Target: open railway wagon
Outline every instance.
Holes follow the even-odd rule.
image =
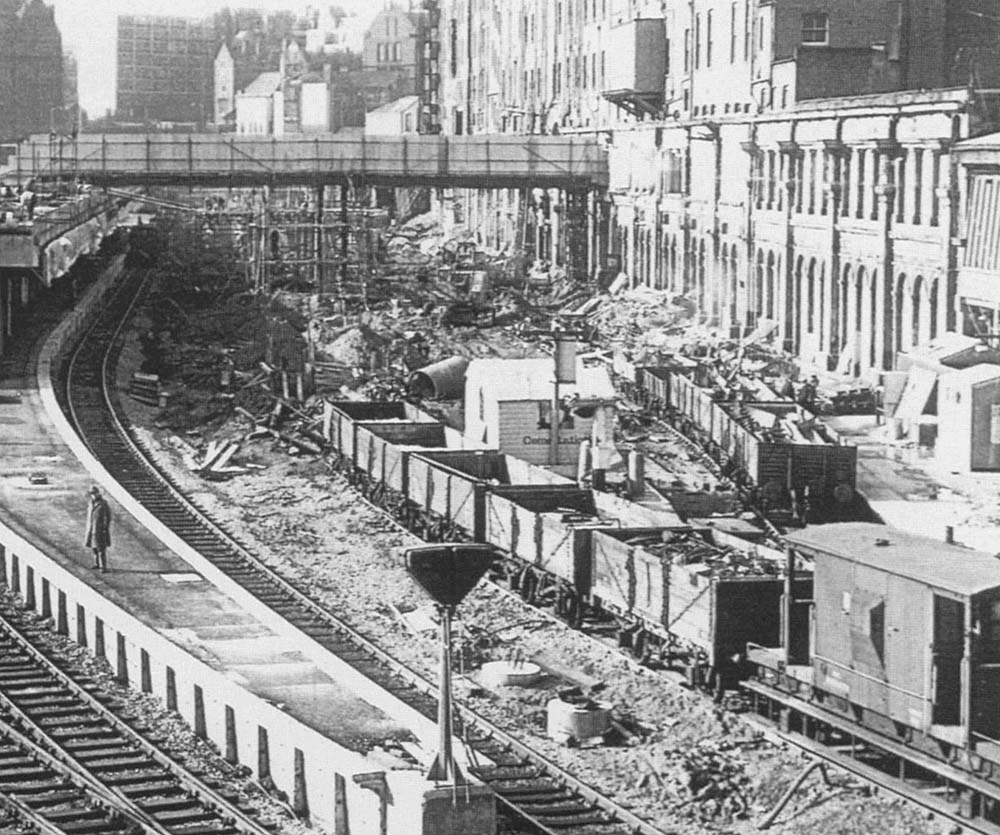
[[[572,623],[579,623],[590,594],[592,532],[604,529],[681,527],[681,520],[674,514],[647,508],[605,493],[570,485],[528,485],[492,486],[486,493],[484,538],[507,555],[506,569],[512,587],[531,603],[552,597],[557,612]]]
[[[785,593],[784,560],[780,552],[746,543],[738,550],[713,543],[714,530],[670,529],[597,530],[592,533],[590,574],[592,582],[588,603],[596,610],[610,613],[621,621],[635,656],[646,662],[657,661],[668,667],[683,667],[691,686],[710,688],[719,695],[742,680],[747,673],[746,648],[749,641],[766,644],[777,642],[781,634],[781,602]],[[797,573],[794,580],[797,598],[811,598],[812,582],[809,573]]]
[[[787,605],[809,608],[809,617],[793,617],[794,630],[782,646],[748,646],[748,657],[755,675],[744,683],[759,713],[826,745],[835,745],[898,776],[925,780],[940,799],[951,799],[960,816],[1000,826],[1000,566],[995,556],[876,524],[853,523],[817,526],[787,536],[793,557],[811,561],[814,566],[814,592],[810,600],[788,600]]]
[[[866,505],[856,491],[857,448],[844,444],[835,432],[788,401],[717,401],[709,390],[680,374],[670,374],[668,393],[672,420],[678,429],[700,444],[717,462],[725,474],[750,492],[752,503],[768,515],[784,515],[788,521],[844,521],[866,517]]]
[[[669,379],[671,374],[694,375],[698,367],[698,362],[679,355],[672,355],[660,358],[656,365],[635,363],[626,357],[620,346],[616,346],[612,355],[610,370],[620,389],[628,398],[649,411],[661,416],[669,405]]]
[[[397,402],[344,401],[328,403],[328,424],[325,428],[335,451],[338,466],[347,476],[352,485],[356,487],[372,502],[403,517],[408,506],[409,465],[412,454],[423,451],[455,449],[486,449],[485,445],[472,442],[463,435],[409,404]]]
[[[410,456],[407,496],[410,505],[409,512],[420,520],[424,529],[448,534],[453,539],[468,539],[481,543],[486,542],[486,493],[494,487],[516,485],[537,485],[541,486],[574,485],[568,478],[495,450],[424,450]]]
[[[684,663],[693,684],[724,690],[740,677],[746,642],[776,643],[781,607],[781,555],[725,532],[687,527],[664,505],[648,507],[605,493],[583,488],[551,472],[495,450],[459,447],[465,440],[415,408],[401,403],[345,402],[330,405],[327,430],[343,468],[367,494],[429,539],[472,540],[496,546],[500,557],[494,571],[528,602],[549,604],[570,623],[580,624],[586,610],[619,629],[620,638],[642,659]]]

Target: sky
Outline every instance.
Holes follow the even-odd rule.
[[[306,0],[170,0],[46,0],[55,7],[57,24],[62,35],[64,48],[75,53],[79,66],[79,93],[82,105],[91,117],[100,117],[109,109],[114,109],[116,60],[116,21],[119,14],[150,14],[195,17],[205,17],[224,7],[253,8],[268,10],[289,9],[297,12],[311,4]],[[381,6],[381,0],[312,0],[311,6],[337,5],[349,11],[370,12],[373,6]]]

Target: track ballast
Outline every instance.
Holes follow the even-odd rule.
[[[88,448],[123,488],[179,537],[290,624],[427,718],[437,717],[436,686],[395,659],[256,558],[246,545],[187,497],[171,477],[154,466],[139,441],[130,432],[115,389],[115,369],[123,342],[123,330],[144,290],[145,279],[136,271],[127,271],[89,331],[62,364],[62,384],[57,389],[62,406]],[[597,835],[660,835],[663,831],[586,785],[506,732],[462,706],[457,717],[461,735],[481,764],[472,771],[495,791],[509,831],[548,833],[582,832]]]

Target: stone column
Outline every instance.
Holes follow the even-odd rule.
[[[895,281],[894,242],[892,234],[894,225],[896,192],[895,172],[902,149],[895,139],[878,140],[877,146],[880,166],[880,182],[875,195],[879,209],[879,217],[882,221],[881,230],[883,236],[884,252],[883,264],[878,276],[881,286],[877,288],[877,300],[881,309],[877,320],[881,325],[874,334],[876,345],[876,361],[883,368],[893,368],[895,360],[894,309],[893,293]]]

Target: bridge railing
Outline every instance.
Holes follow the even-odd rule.
[[[262,181],[293,177],[310,177],[338,179],[355,177],[384,182],[481,182],[485,187],[494,184],[605,186],[608,180],[607,156],[594,138],[573,136],[342,136],[338,135],[275,137],[209,134],[85,134],[56,146],[46,137],[33,138],[21,144],[12,166],[19,178],[81,175],[94,180],[126,182],[144,179],[203,179],[231,177]]]

